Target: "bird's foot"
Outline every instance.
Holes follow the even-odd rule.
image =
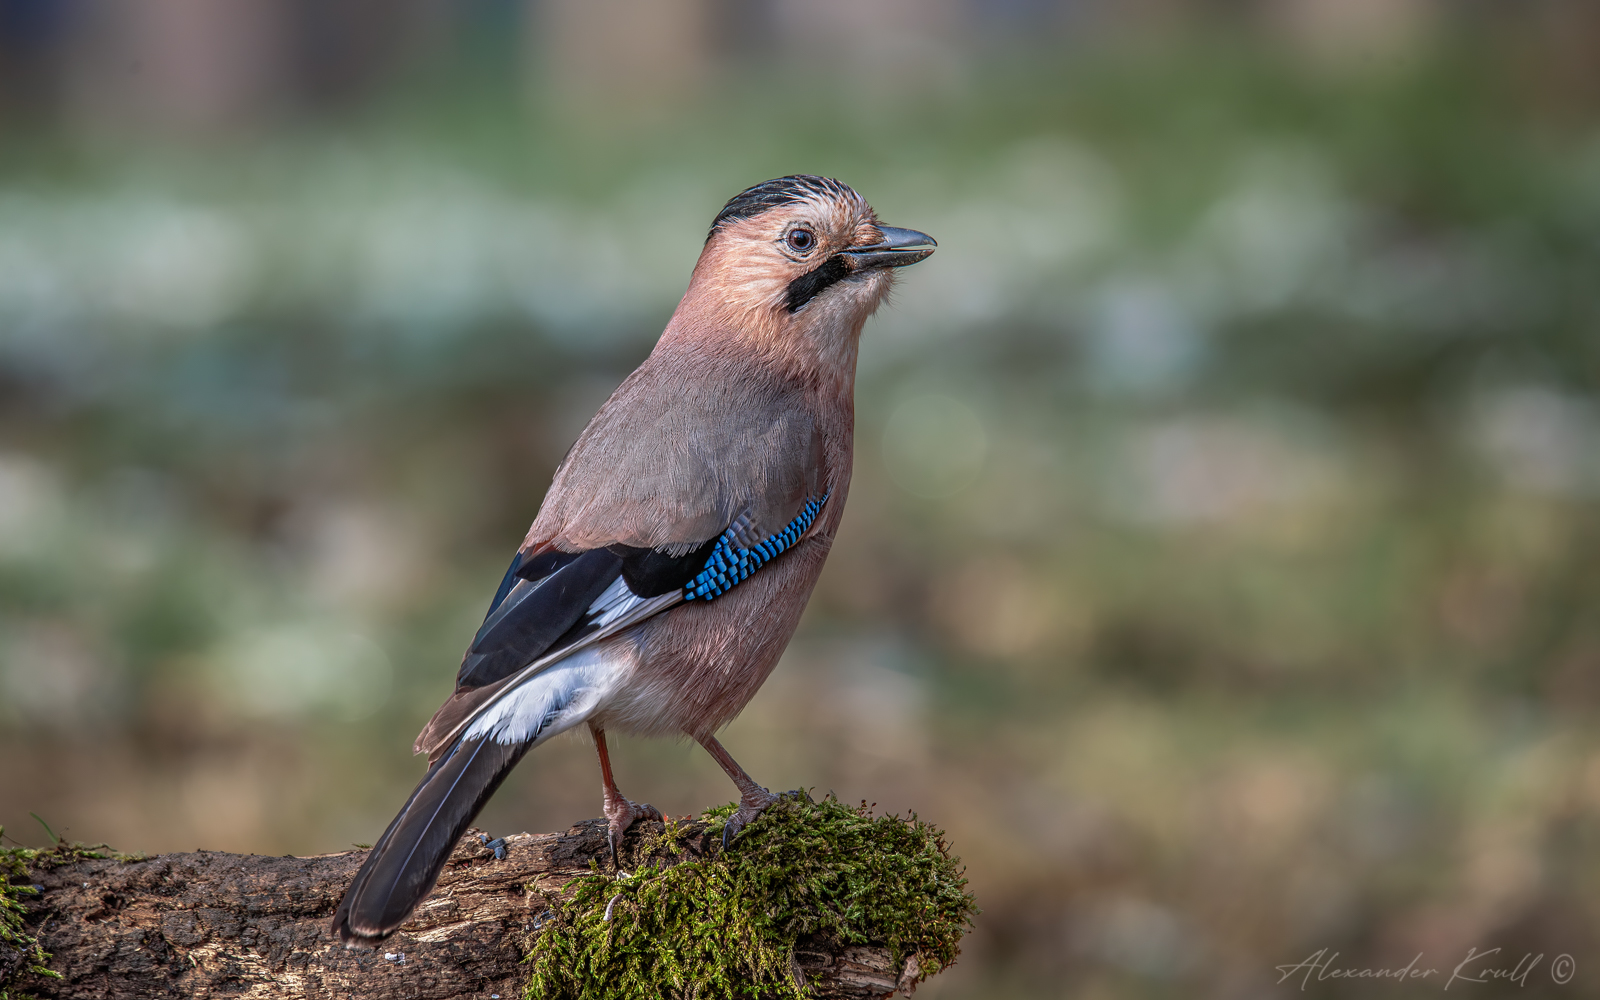
[[[480,843],[487,849],[491,851],[497,860],[505,860],[508,852],[505,838],[490,839],[487,834],[479,833]]]
[[[621,869],[618,852],[626,832],[636,821],[643,819],[661,821],[663,817],[659,810],[647,803],[635,803],[625,798],[617,797],[606,801],[604,811],[608,821],[608,841],[614,865],[620,873]]]
[[[724,848],[738,836],[741,831],[758,817],[770,806],[783,797],[772,793],[766,789],[758,787],[741,795],[739,809],[727,819],[722,831],[722,844]]]

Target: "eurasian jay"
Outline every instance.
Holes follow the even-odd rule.
[[[603,405],[560,464],[544,502],[459,667],[455,691],[422,730],[413,748],[430,756],[427,773],[373,848],[336,911],[331,928],[346,944],[390,935],[431,890],[452,848],[502,780],[528,750],[577,725],[588,725],[598,752],[612,850],[635,820],[661,818],[656,808],[625,799],[612,777],[605,735],[608,730],[651,736],[688,734],[705,748],[739,788],[740,803],[724,834],[735,836],[777,798],[745,772],[713,735],[743,709],[772,670],[796,628],[840,523],[852,472],[855,373],[860,332],[892,286],[894,269],[926,259],[937,244],[923,233],[884,226],[857,192],[833,179],[798,174],[757,184],[731,199],[716,216],[683,297],[652,352]]]

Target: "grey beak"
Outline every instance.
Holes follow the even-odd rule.
[[[919,231],[886,226],[879,226],[884,238],[877,244],[842,251],[840,255],[851,261],[854,270],[905,266],[916,263],[933,254],[937,244],[933,238]]]

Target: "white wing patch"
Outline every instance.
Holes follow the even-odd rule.
[[[591,657],[597,656],[616,667],[626,664],[614,647],[603,651],[595,647],[599,642],[683,601],[681,590],[651,598],[624,600],[615,609],[608,623],[571,646],[537,659],[515,674],[498,693],[465,720],[431,745],[443,746],[465,734],[473,736],[495,733],[497,739],[510,739],[503,735],[514,726],[524,726],[517,718],[540,723],[532,706],[521,709],[504,707],[511,703],[524,701],[523,689],[531,685],[539,691],[538,683],[545,674],[562,670],[580,659],[583,672],[593,669]],[[572,679],[591,677],[588,673],[572,674],[549,692],[568,691],[564,697],[548,692],[549,705],[562,704],[593,686]],[[589,717],[595,706],[589,706],[581,715],[563,716],[558,732]],[[527,728],[527,732],[545,732],[538,728]],[[528,698],[538,699],[538,695],[529,693]]]
[[[593,624],[603,629],[624,616],[649,599],[637,596],[628,586],[623,577],[619,576],[589,607],[588,614],[596,616]]]
[[[528,679],[485,708],[471,723],[462,735],[464,739],[491,738],[504,745],[534,740],[535,745],[588,719],[613,691],[618,680],[629,672],[633,664],[625,650],[612,645],[604,648],[591,646],[568,656]]]

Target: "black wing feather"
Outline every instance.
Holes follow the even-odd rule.
[[[534,581],[523,579],[511,587],[484,622],[465,655],[458,672],[457,687],[477,687],[502,679],[548,651],[563,635],[583,618],[597,597],[618,578],[623,560],[605,549],[595,549],[577,555],[552,572]]]
[[[662,595],[681,588],[702,569],[720,537],[716,536],[683,555],[673,556],[661,551],[618,544],[609,547],[609,551],[621,557],[623,562],[622,575],[629,588],[638,596],[648,598]]]
[[[534,555],[519,550],[514,556],[486,614],[486,619],[494,614],[511,590],[522,580],[536,582],[577,559],[581,553],[568,553],[555,550],[550,550]]]
[[[657,550],[620,545],[578,553],[545,552],[529,558],[519,553],[510,566],[493,603],[458,670],[457,688],[479,687],[501,679],[551,651],[580,640],[598,626],[598,616],[591,611],[596,600],[621,576],[633,595],[648,599],[683,587],[702,567],[718,539],[714,538],[677,557]]]

